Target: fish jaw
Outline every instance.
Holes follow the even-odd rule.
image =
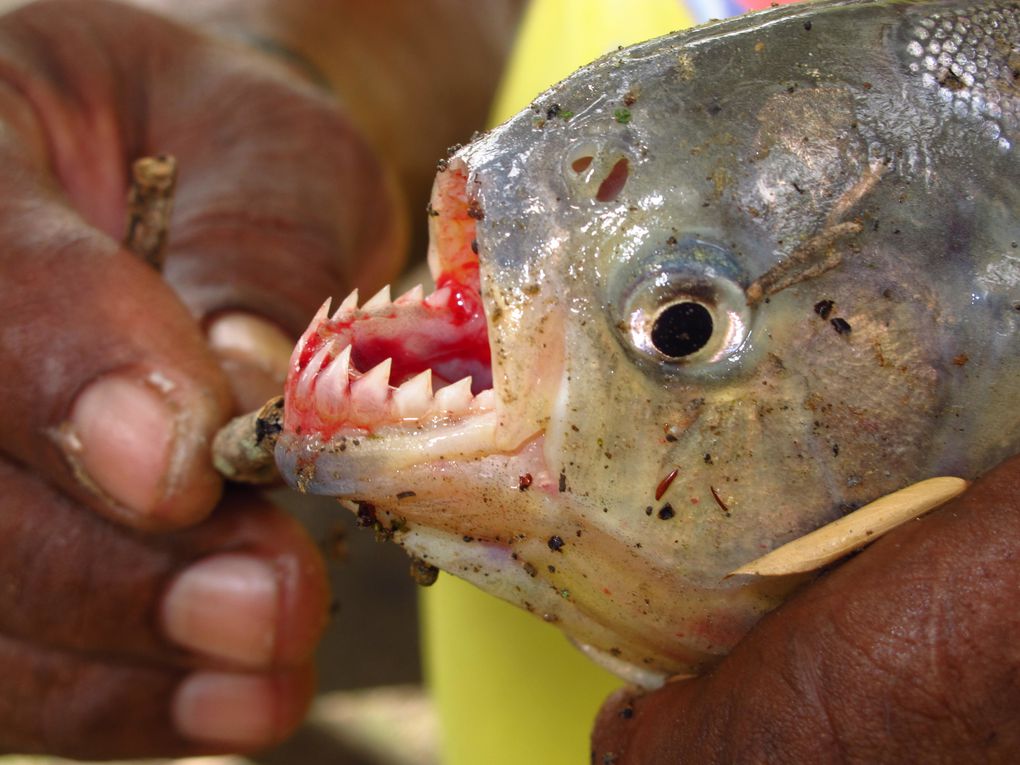
[[[411,465],[513,452],[541,433],[541,412],[548,408],[563,360],[551,354],[543,364],[535,365],[529,380],[514,379],[513,388],[529,390],[527,411],[507,403],[521,400],[506,382],[506,359],[494,359],[490,346],[491,317],[503,311],[483,304],[484,280],[477,253],[476,212],[466,194],[466,169],[461,164],[440,175],[433,194],[429,264],[437,288],[428,295],[420,285],[394,299],[388,286],[359,306],[356,290],[330,315],[329,302],[320,309],[294,349],[287,382],[282,455],[304,454],[294,479],[297,486],[342,496],[358,492],[357,486],[382,469],[392,472]],[[312,476],[320,455],[337,454],[338,467],[328,476]]]

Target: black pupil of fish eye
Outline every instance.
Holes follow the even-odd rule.
[[[673,358],[682,358],[693,354],[705,347],[711,338],[713,327],[712,315],[705,306],[699,303],[685,301],[673,304],[662,310],[655,319],[651,331],[651,343],[663,355]]]

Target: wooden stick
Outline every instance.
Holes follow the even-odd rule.
[[[282,428],[283,406],[283,397],[279,396],[269,401],[259,410],[234,418],[217,433],[212,444],[213,464],[222,476],[233,482],[258,485],[278,483],[281,479],[275,464],[274,449],[277,438]]]
[[[968,482],[958,477],[938,477],[922,481],[877,499],[844,517],[780,547],[726,575],[778,576],[808,572],[824,566],[873,541],[888,531],[941,505],[962,493],[968,487]]]
[[[777,263],[774,267],[753,282],[746,291],[748,305],[755,306],[763,299],[799,282],[814,278],[840,265],[842,258],[834,246],[839,239],[861,232],[862,226],[855,222],[844,222],[829,226],[797,248],[786,258]]]
[[[144,157],[133,163],[131,184],[128,197],[128,222],[124,240],[124,247],[151,265],[159,272],[163,267],[176,180],[176,160],[173,156],[162,155],[153,157]]]
[[[128,196],[128,221],[124,241],[125,248],[161,272],[164,262],[177,173],[176,159],[169,155],[142,157],[132,164],[132,179]],[[223,477],[234,482],[259,485],[279,483],[281,478],[276,468],[273,451],[278,434],[282,426],[283,400],[282,396],[270,400],[259,410],[235,418],[217,432],[212,445],[213,464]]]
[[[876,163],[867,169],[858,181],[838,199],[828,214],[820,232],[809,239],[755,280],[747,289],[747,301],[749,306],[755,306],[764,299],[802,281],[815,278],[840,265],[842,257],[834,246],[838,240],[860,232],[863,228],[859,222],[843,220],[856,205],[872,191],[889,168],[885,163]]]

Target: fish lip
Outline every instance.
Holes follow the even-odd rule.
[[[359,306],[358,290],[348,295],[331,315],[329,300],[321,307],[293,350],[285,392],[284,442],[296,448],[343,451],[355,443],[373,442],[375,450],[351,449],[347,457],[385,450],[392,457],[391,466],[512,451],[541,432],[541,427],[500,427],[509,421],[500,386],[492,380],[491,313],[483,303],[485,280],[475,231],[483,216],[476,200],[469,198],[468,164],[455,156],[437,176],[429,209],[430,242],[427,262],[437,287],[428,296],[420,285],[393,300],[388,286]],[[385,351],[365,351],[370,346],[393,346]]]

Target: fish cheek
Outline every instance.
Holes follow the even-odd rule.
[[[803,291],[836,296],[833,319],[809,318],[803,324],[800,342],[791,342],[784,361],[802,375],[806,385],[803,406],[811,415],[816,458],[829,471],[840,502],[852,508],[882,494],[900,487],[906,475],[920,477],[931,460],[929,442],[945,397],[937,354],[937,319],[920,289],[884,291],[889,295],[899,292],[904,298],[883,297],[875,282],[859,270],[849,269]],[[919,274],[915,284],[924,284]]]
[[[769,470],[777,449],[765,448],[770,442],[795,443],[797,439],[784,437],[786,422],[765,415],[759,401],[740,393],[746,382],[716,387],[712,390],[654,372],[632,360],[608,335],[600,339],[594,335],[574,337],[567,376],[572,381],[553,438],[557,439],[562,486],[584,507],[587,521],[627,547],[665,562],[693,586],[715,588],[726,573],[756,556],[763,538],[795,528],[805,532],[817,525],[812,518],[790,519],[796,509],[783,510],[769,495],[782,496],[781,489],[791,481],[790,471]],[[711,492],[716,485],[733,506],[734,513],[719,507]],[[614,349],[612,353],[600,352],[598,370],[585,363],[599,347]],[[798,494],[796,506],[804,514],[802,502],[813,495],[807,483]],[[812,509],[829,502],[810,502]],[[676,470],[672,480],[662,480]]]

